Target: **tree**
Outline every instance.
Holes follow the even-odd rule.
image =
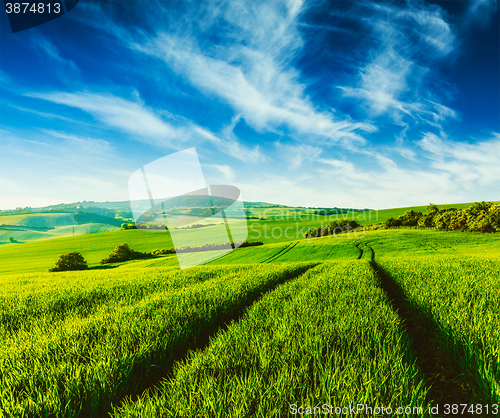
[[[14,243],[17,242],[13,237],[9,237],[8,240],[10,243]]]
[[[448,230],[452,229],[451,228],[452,221],[454,217],[454,212],[457,210],[452,209],[450,210],[443,210],[436,216],[434,220],[434,224],[437,229]]]
[[[460,230],[465,231],[467,228],[467,215],[465,211],[461,209],[456,209],[458,210],[454,211],[450,221],[449,229],[454,230]]]
[[[50,269],[49,272],[65,271],[84,270],[88,269],[87,263],[82,255],[78,252],[70,252],[59,256],[55,264],[55,268]]]

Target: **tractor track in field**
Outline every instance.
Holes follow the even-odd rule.
[[[426,383],[431,385],[426,401],[434,406],[439,403],[441,413],[445,404],[471,404],[474,400],[474,391],[460,366],[451,360],[449,354],[440,348],[446,341],[446,345],[455,347],[461,352],[467,352],[460,342],[454,340],[443,332],[437,323],[417,305],[408,299],[403,289],[375,260],[375,251],[366,243],[364,244],[371,250],[371,258],[370,265],[379,280],[380,287],[387,295],[393,309],[402,321],[405,332],[410,338],[410,348],[416,356],[416,364],[424,375]],[[453,416],[475,416],[466,413]]]
[[[356,244],[355,246],[360,252],[359,256],[357,258],[358,260],[362,258],[363,254],[363,250],[364,249],[360,248],[361,243]]]
[[[332,245],[332,247],[328,253],[323,259],[323,260],[327,260],[333,251],[334,251],[335,248],[336,247]]]
[[[220,332],[225,332],[230,324],[238,322],[252,305],[258,302],[262,297],[284,284],[296,279],[304,274],[308,271],[318,266],[321,262],[315,262],[289,274],[289,277],[278,283],[274,284],[263,290],[257,290],[250,295],[245,301],[237,305],[232,312],[217,322],[209,321],[199,326],[199,332],[197,336],[192,336],[189,341],[182,343],[180,347],[176,348],[176,352],[171,356],[167,364],[155,370],[144,371],[143,373],[151,374],[147,384],[143,384],[131,391],[124,393],[115,401],[109,405],[108,410],[111,414],[113,408],[120,408],[125,401],[130,400],[135,402],[147,393],[152,394],[157,390],[157,385],[163,380],[173,377],[174,365],[178,362],[183,362],[188,358],[188,354],[192,351],[204,350],[209,345],[210,339]],[[143,365],[137,364],[132,367],[136,369],[131,374],[137,374]]]
[[[272,261],[274,261],[282,256],[288,252],[296,246],[299,242],[298,240],[297,242],[288,244],[287,246],[283,247],[280,251],[268,258],[260,262],[261,263],[268,263]]]

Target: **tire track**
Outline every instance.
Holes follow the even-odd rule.
[[[368,245],[369,243],[370,242],[366,242],[364,243],[366,247],[370,250],[371,254],[371,262],[374,262],[375,260],[375,253],[373,249],[373,248]]]
[[[440,342],[446,341],[448,346],[456,347],[459,352],[467,353],[467,349],[460,343],[445,333],[442,329],[420,306],[409,300],[401,286],[375,261],[375,251],[366,243],[364,244],[371,250],[371,258],[370,265],[378,279],[380,287],[387,295],[393,309],[402,321],[404,330],[410,338],[410,349],[416,356],[416,363],[424,376],[426,382],[430,387],[426,401],[433,404],[440,403],[440,412],[445,404],[472,404],[473,401],[477,401],[477,394],[466,377],[465,372],[460,365],[450,359],[450,355],[441,348]],[[459,416],[475,416],[467,413]]]
[[[332,247],[330,251],[328,253],[323,259],[323,260],[327,260],[333,251],[334,251],[335,247],[333,244]]]
[[[360,245],[363,243],[359,243],[354,246],[360,251],[360,252],[359,256],[357,258],[358,260],[362,258],[363,254],[363,250],[364,249],[360,248]]]
[[[222,318],[214,320],[211,318],[206,322],[198,326],[196,330],[196,335],[193,335],[172,353],[167,363],[156,369],[157,370],[142,371],[151,375],[148,380],[148,383],[143,385],[131,392],[125,393],[117,400],[108,406],[107,411],[111,413],[113,408],[119,408],[127,398],[135,402],[147,393],[154,391],[158,383],[162,380],[167,379],[173,376],[173,370],[175,363],[186,359],[190,351],[201,350],[205,349],[209,344],[211,338],[220,332],[225,332],[228,326],[234,322],[238,322],[250,307],[257,302],[265,295],[286,283],[296,279],[304,274],[309,270],[318,266],[321,262],[314,262],[287,274],[287,276],[277,283],[268,285],[263,289],[256,289],[245,300],[238,303],[234,306],[228,306],[224,309],[227,314],[223,314]],[[134,364],[132,367],[131,375],[138,374],[145,364]]]
[[[278,252],[274,254],[270,257],[260,262],[261,263],[268,263],[280,257],[289,251],[296,246],[299,242],[298,240],[296,243],[291,242],[291,243],[284,247]]]

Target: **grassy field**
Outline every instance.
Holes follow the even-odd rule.
[[[135,230],[118,230],[116,231],[76,236],[43,241],[39,241],[25,244],[16,244],[0,246],[0,273],[46,272],[49,268],[53,267],[58,255],[73,251],[77,251],[82,253],[91,266],[98,266],[99,261],[106,257],[117,245],[125,242],[131,245],[135,251],[145,251],[172,247],[172,242],[168,233],[158,233]]]
[[[106,232],[119,230],[119,228],[106,224],[100,224],[93,223],[89,224],[56,227],[51,229],[44,229],[35,227],[27,228],[0,228],[0,245],[7,246],[16,245],[38,241],[67,237],[83,235]],[[11,237],[18,242],[10,244],[9,240],[10,236]]]
[[[474,411],[460,416],[497,416],[495,410],[478,412],[477,403],[492,405],[500,401],[500,324],[498,320],[500,284],[500,234],[494,234],[403,228],[309,239],[271,238],[261,246],[240,248],[201,267],[180,271],[175,254],[99,266],[99,262],[117,245],[126,242],[137,252],[172,247],[170,235],[129,229],[20,244],[0,245],[0,416],[29,416],[96,417],[107,416],[218,416],[240,417],[293,415],[290,405],[321,408],[323,404],[338,406],[360,403],[369,406],[422,407],[403,416],[444,416],[444,403],[475,403]],[[46,273],[60,254],[71,251],[80,251],[92,269],[80,272]],[[208,237],[210,226],[186,231],[194,246]],[[281,228],[290,227],[289,221],[276,219],[259,222]],[[432,414],[427,407],[440,403],[440,413]],[[364,411],[358,416],[373,416]]]
[[[304,272],[314,265],[306,264],[290,264],[263,268],[198,268],[182,273],[177,270],[165,270],[139,277],[122,276],[108,272],[87,272],[16,277],[15,283],[7,281],[2,288],[2,311],[0,335],[3,341],[0,358],[0,385],[1,389],[0,408],[9,416],[54,416],[101,415],[107,412],[112,404],[128,393],[134,393],[139,390],[189,348],[194,348],[224,323],[236,316],[259,295]]]
[[[9,215],[0,215],[0,225],[17,225],[31,227],[46,227],[57,227],[71,225],[75,225],[76,222],[71,213],[45,213],[43,214],[31,214]]]
[[[321,408],[322,404],[343,405],[347,403],[375,405],[411,405],[425,410],[427,389],[408,347],[408,337],[404,334],[400,319],[392,310],[385,294],[377,285],[377,279],[366,261],[345,261],[337,263],[324,263],[267,295],[248,310],[241,320],[215,336],[206,350],[191,353],[184,362],[178,364],[171,378],[162,382],[159,390],[146,394],[135,401],[128,400],[116,412],[116,417],[178,417],[182,416],[241,417],[288,416],[293,404]]]
[[[266,205],[260,208],[253,207],[248,214],[253,218],[247,220],[247,226],[243,222],[233,230],[236,235],[248,235],[248,240],[253,241],[259,240],[265,243],[271,243],[288,242],[302,239],[308,229],[328,224],[333,220],[343,218],[356,221],[361,225],[369,225],[382,222],[391,217],[396,217],[411,209],[426,213],[426,206],[407,207],[374,211],[353,212],[339,215],[316,215],[316,209],[310,209],[286,207],[271,207]],[[118,230],[119,228],[108,224],[94,223],[79,225],[75,225],[75,220],[70,213],[36,214],[6,215],[0,215],[0,248],[8,246],[18,245],[9,242],[9,236],[21,243],[30,243],[41,240],[52,239],[87,234],[92,234]],[[184,245],[197,246],[205,242],[207,238],[217,234],[217,226],[213,225],[193,230],[183,230]],[[444,208],[452,207],[465,209],[473,203],[462,203],[453,205],[439,205]],[[200,224],[209,224],[215,222],[208,219],[196,222]]]
[[[500,403],[500,272],[500,251],[484,251],[484,255],[466,256],[429,256],[415,259],[410,263],[406,260],[387,258],[381,262],[381,266],[393,279],[395,283],[407,297],[407,302],[428,319],[436,330],[432,344],[442,346],[444,350],[453,360],[451,365],[457,373],[466,373],[473,389],[476,402],[483,400],[496,404]]]

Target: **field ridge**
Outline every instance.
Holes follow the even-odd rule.
[[[150,395],[157,390],[156,385],[163,380],[172,377],[175,364],[187,361],[191,352],[201,352],[209,346],[211,339],[217,335],[222,334],[226,331],[229,325],[238,323],[248,310],[252,306],[260,300],[266,295],[274,291],[279,287],[302,276],[319,265],[321,263],[310,263],[292,272],[285,273],[286,277],[278,282],[267,285],[265,289],[254,292],[234,310],[228,315],[224,316],[221,322],[214,324],[210,322],[200,329],[195,339],[185,346],[170,360],[168,366],[161,371],[158,372],[145,384],[131,392],[126,393],[119,397],[117,401],[113,403],[113,408],[120,408],[124,402],[133,402],[146,394]]]
[[[442,351],[436,341],[444,338],[449,340],[453,337],[444,334],[437,323],[418,306],[410,301],[399,284],[373,259],[370,263],[373,270],[380,280],[380,286],[386,293],[395,312],[399,315],[403,322],[405,331],[410,337],[410,348],[416,355],[416,363],[430,384],[427,402],[440,402],[444,404],[470,404],[475,401],[479,401],[473,387],[469,383],[465,376],[465,370],[460,370],[460,366],[449,361],[446,353]],[[458,340],[448,342],[466,352],[467,350]],[[474,415],[465,413],[464,416],[472,416]]]

